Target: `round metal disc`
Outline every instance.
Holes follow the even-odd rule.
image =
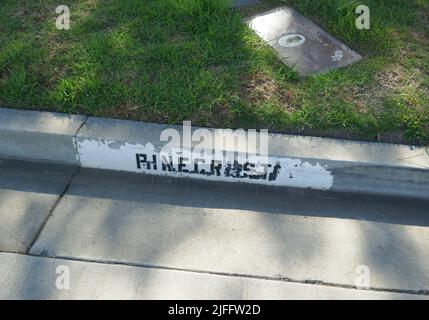
[[[306,39],[305,36],[304,36],[300,34],[288,34],[278,39],[278,44],[283,47],[287,48],[291,48],[300,46],[305,43]]]

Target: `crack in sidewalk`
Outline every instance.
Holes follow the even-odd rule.
[[[63,198],[67,193],[74,179],[80,172],[80,166],[78,166],[75,171],[71,176],[66,185],[63,191],[59,194],[58,198],[50,210],[48,215],[40,227],[35,236],[28,247],[26,253],[30,255],[30,252],[32,248],[39,238],[50,218],[54,213],[59,204]]]
[[[74,261],[79,262],[96,263],[106,265],[116,265],[142,268],[184,272],[202,274],[253,279],[299,284],[316,285],[335,288],[349,289],[363,291],[369,291],[389,293],[406,294],[429,296],[429,289],[409,290],[411,289],[395,289],[371,287],[362,289],[352,285],[333,283],[327,282],[320,280],[300,280],[287,277],[279,277],[255,275],[250,274],[234,273],[193,269],[179,268],[166,266],[134,263],[130,262],[107,260],[103,260],[82,258],[63,256],[51,256],[45,255],[27,254],[30,256],[44,258],[49,258],[59,260]]]

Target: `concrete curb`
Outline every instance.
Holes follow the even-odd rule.
[[[217,171],[201,173],[197,171],[163,168],[160,161],[159,153],[165,142],[160,142],[160,134],[164,129],[171,128],[183,133],[182,126],[170,126],[133,121],[66,115],[54,113],[5,109],[0,109],[0,158],[14,158],[35,161],[44,161],[76,165],[88,168],[104,169],[218,181],[237,182],[287,187],[307,188],[345,192],[354,192],[423,198],[429,198],[429,148],[402,145],[371,143],[278,134],[270,134],[268,139],[269,151],[269,159],[271,174],[257,179],[226,174],[227,168],[221,173]],[[210,129],[210,133],[217,134],[222,129]],[[192,133],[199,129],[192,127]]]
[[[77,157],[77,150],[74,138],[86,120],[85,116],[59,114],[60,113],[17,110],[0,108],[0,157],[7,158],[15,158],[25,160],[45,161],[75,165],[79,165],[79,160]]]

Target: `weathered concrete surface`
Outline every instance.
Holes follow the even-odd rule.
[[[166,299],[179,300],[190,299],[194,300],[211,299],[229,300],[234,299],[337,299],[427,299],[428,296],[359,290],[267,280],[179,271],[106,264],[84,262],[0,253],[0,299]],[[68,267],[70,272],[70,290],[58,290],[55,284],[58,276],[56,272],[57,266]]]
[[[350,65],[360,60],[361,56],[336,39],[321,28],[294,10],[288,7],[281,7],[258,15],[249,19],[247,23],[258,35],[277,51],[283,62],[292,67],[295,67],[298,72],[303,75],[315,74]],[[304,35],[305,41],[302,45],[295,46],[299,42],[291,42],[289,47],[285,47],[281,45],[281,38],[290,35]],[[292,36],[292,40],[296,38]]]
[[[268,139],[269,155],[279,157],[287,156],[297,158],[325,160],[365,164],[381,166],[429,169],[429,147],[419,147],[408,145],[403,145],[367,142],[354,141],[325,138],[282,134],[270,134]],[[143,144],[150,143],[159,148],[166,144],[159,139],[164,129],[173,129],[183,136],[183,125],[166,125],[123,120],[89,117],[77,136],[77,143],[87,140],[108,141],[117,141],[117,146],[113,145],[112,148],[116,148],[122,144]],[[209,129],[214,137],[219,130]],[[201,128],[192,126],[192,133]],[[194,141],[193,146],[198,143]]]
[[[0,157],[16,158],[23,160],[39,160],[71,164],[79,164],[76,147],[74,137],[83,124],[86,117],[75,115],[70,115],[48,112],[29,111],[8,109],[0,108]]]
[[[11,160],[0,160],[0,251],[19,252],[25,252],[34,239],[60,195],[65,189],[76,168],[57,165],[50,165],[23,163]]]
[[[355,286],[357,277],[356,268],[363,265],[370,269],[370,287],[375,288],[416,291],[429,289],[429,223],[427,217],[428,201],[362,196],[350,196],[323,192],[259,187],[247,185],[236,185],[130,175],[125,174],[83,170],[73,182],[68,193],[61,201],[32,250],[32,254],[130,263],[233,274],[321,281],[327,283]]]
[[[173,128],[182,133],[182,126],[175,126],[142,122],[138,121],[122,120],[103,118],[89,117],[85,124],[79,132],[77,136],[77,142],[80,143],[85,140],[99,140],[116,141],[120,144],[130,143],[128,144],[145,143],[149,142],[156,146],[161,147],[165,143],[160,141],[160,136],[162,131],[169,128]]]
[[[355,164],[348,166],[341,165],[336,169],[334,164],[332,167],[332,173],[335,177],[331,191],[365,193],[370,193],[400,197],[420,198],[429,200],[429,170],[398,169],[394,167],[372,166],[368,166]]]
[[[421,147],[405,145],[355,141],[303,136],[299,136],[283,134],[271,134],[269,141],[269,150],[270,155],[278,156],[286,154],[291,157],[325,160],[350,163],[366,164],[371,166],[405,168],[429,169],[429,147]]]
[[[270,164],[280,161],[281,167],[277,180],[269,182],[257,180],[231,179],[225,177],[194,175],[187,173],[161,171],[159,151],[166,143],[159,140],[164,129],[174,129],[183,137],[183,126],[170,126],[137,122],[95,118],[89,118],[85,126],[80,130],[77,139],[82,167],[125,171],[163,175],[170,175],[212,180],[227,180],[233,182],[244,182],[318,189],[330,189],[334,191],[369,193],[429,199],[429,151],[426,147],[348,141],[332,139],[275,134],[268,135],[268,151]],[[142,153],[149,154],[147,158],[152,159],[152,153],[157,157],[157,170],[140,169],[136,165],[136,155]],[[215,137],[222,130],[210,130],[211,137]],[[201,128],[194,127],[192,133]],[[209,149],[215,145],[210,141]],[[198,140],[193,142],[193,147],[197,145]],[[173,147],[181,148],[180,144]],[[247,148],[245,143],[241,148]]]
[[[184,135],[182,126],[172,126],[130,121],[62,115],[54,113],[0,109],[0,158],[13,158],[78,165],[89,168],[104,169],[219,181],[240,182],[276,186],[296,187],[348,192],[361,192],[386,195],[405,196],[428,199],[429,195],[429,149],[424,147],[358,142],[277,134],[271,134],[268,138],[268,162],[271,166],[266,172],[265,177],[254,179],[245,173],[238,178],[230,174],[229,163],[222,163],[222,172],[218,174],[210,171],[210,163],[205,164],[208,169],[194,171],[194,163],[188,163],[186,170],[180,171],[178,161],[174,162],[175,171],[163,170],[161,161],[160,150],[168,143],[160,138],[165,129],[174,129],[180,136]],[[218,137],[229,130],[217,129],[205,129],[211,138],[204,141],[206,149],[213,150]],[[135,157],[143,154],[149,162],[155,155],[157,165],[149,169],[144,165],[139,168]],[[230,132],[240,139],[247,138],[245,131]],[[239,143],[238,152],[246,152],[247,143]],[[245,168],[247,159],[242,158],[237,167]],[[182,147],[180,143],[172,146],[174,150],[180,151]],[[199,139],[193,139],[192,147],[199,145]],[[193,127],[190,135],[203,128]],[[256,150],[259,150],[258,136]],[[271,179],[274,172],[276,177]],[[254,165],[251,159],[250,166]]]

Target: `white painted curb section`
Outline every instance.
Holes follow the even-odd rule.
[[[146,173],[158,175],[203,179],[215,181],[236,182],[240,182],[278,186],[284,186],[304,188],[312,188],[324,190],[330,189],[333,184],[333,178],[332,174],[329,170],[318,163],[314,165],[301,159],[269,157],[269,162],[270,167],[265,177],[253,178],[245,171],[245,161],[242,162],[242,170],[236,170],[234,175],[234,169],[231,165],[229,173],[228,163],[224,161],[217,170],[211,170],[209,165],[202,168],[195,169],[194,164],[185,166],[179,168],[178,163],[173,163],[173,168],[170,169],[162,165],[160,150],[151,143],[145,145],[124,143],[118,147],[118,141],[83,139],[77,142],[80,159],[82,167],[125,171],[139,173]],[[139,155],[151,163],[148,165],[138,160]]]
[[[183,126],[170,126],[140,122],[95,118],[89,118],[76,137],[76,142],[82,167],[114,170],[217,181],[236,182],[275,186],[306,188],[347,192],[373,193],[389,195],[429,198],[429,155],[425,147],[348,141],[331,139],[274,134],[268,136],[268,162],[270,166],[267,170],[266,175],[258,178],[252,177],[248,173],[250,159],[240,160],[238,170],[234,170],[234,166],[228,168],[228,163],[222,163],[221,167],[201,166],[196,170],[192,164],[179,167],[180,160],[173,161],[172,168],[163,168],[160,153],[166,142],[161,142],[161,133],[166,129],[174,129],[183,137]],[[223,129],[209,129],[212,136]],[[192,127],[192,133],[199,129]]]

